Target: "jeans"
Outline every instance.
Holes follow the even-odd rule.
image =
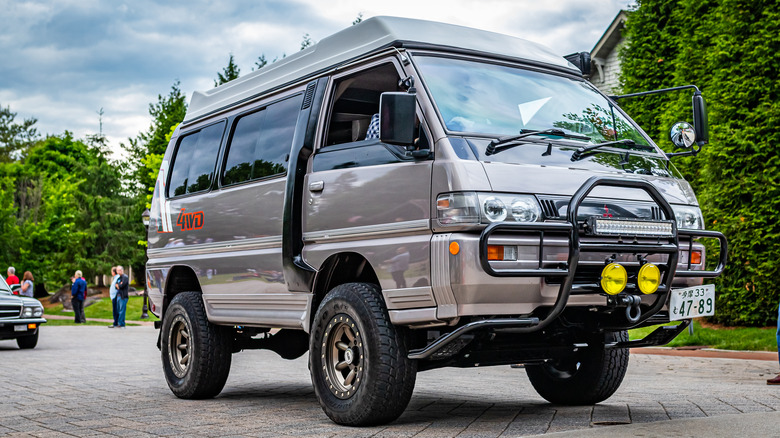
[[[122,298],[117,296],[116,300],[118,313],[117,324],[120,328],[125,326],[125,318],[127,306],[128,298]]]
[[[74,317],[75,317],[74,321],[77,323],[85,323],[86,321],[84,313],[84,301],[73,298],[71,302],[72,302],[72,306],[74,311]]]
[[[111,298],[112,304],[113,326],[118,326],[118,305],[117,300],[118,302],[118,297],[114,297],[112,300]]]

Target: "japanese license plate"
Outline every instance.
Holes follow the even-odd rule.
[[[714,315],[715,305],[715,285],[706,285],[677,289],[672,289],[669,304],[670,320],[678,320],[704,316],[709,316]]]
[[[25,325],[15,325],[14,327],[14,331],[27,331],[27,326]]]

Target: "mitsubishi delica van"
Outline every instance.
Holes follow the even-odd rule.
[[[213,398],[224,388],[233,354],[248,349],[270,349],[286,360],[308,355],[313,388],[325,414],[337,423],[356,426],[386,423],[400,416],[411,398],[417,373],[438,368],[522,364],[535,390],[550,403],[580,405],[602,402],[616,392],[628,367],[629,348],[667,344],[696,317],[714,314],[714,286],[702,283],[724,271],[727,249],[723,234],[707,231],[694,192],[669,160],[676,155],[694,155],[707,140],[706,110],[701,92],[693,85],[647,92],[691,92],[694,123],[679,122],[672,128],[672,141],[682,151],[666,155],[616,103],[628,96],[605,96],[585,79],[591,62],[585,52],[564,58],[535,43],[495,33],[439,23],[378,16],[330,36],[314,46],[214,89],[194,93],[185,120],[176,128],[163,159],[153,196],[148,241],[147,282],[152,311],[161,318],[159,343],[165,377],[174,395],[186,399]],[[629,341],[626,329],[661,324],[647,338]]]

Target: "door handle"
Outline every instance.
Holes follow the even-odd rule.
[[[314,181],[316,182],[311,182],[309,185],[309,190],[312,192],[319,192],[323,190],[324,188],[324,181]]]

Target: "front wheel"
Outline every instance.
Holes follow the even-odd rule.
[[[18,347],[21,349],[32,349],[36,347],[38,340],[39,332],[39,328],[34,335],[23,336],[16,339]]]
[[[220,393],[226,382],[231,364],[231,334],[227,328],[215,325],[208,321],[200,294],[196,292],[183,292],[175,296],[165,314],[163,321],[161,337],[161,352],[165,378],[171,390],[177,397],[187,399],[201,399],[214,397]]]
[[[315,392],[325,414],[338,424],[353,426],[364,426],[388,423],[399,417],[409,403],[414,387],[416,376],[416,362],[408,359],[407,337],[403,329],[394,327],[391,323],[380,292],[376,285],[361,283],[348,283],[336,287],[325,297],[315,316],[310,342],[310,368]]]
[[[526,372],[532,385],[541,396],[552,403],[566,405],[586,405],[598,403],[612,396],[619,387],[627,370],[629,358],[629,351],[625,348],[616,348],[606,349],[603,344],[589,347],[570,358],[551,361],[537,365],[526,365]],[[606,342],[619,342],[628,340],[627,330],[607,333],[604,338]]]

